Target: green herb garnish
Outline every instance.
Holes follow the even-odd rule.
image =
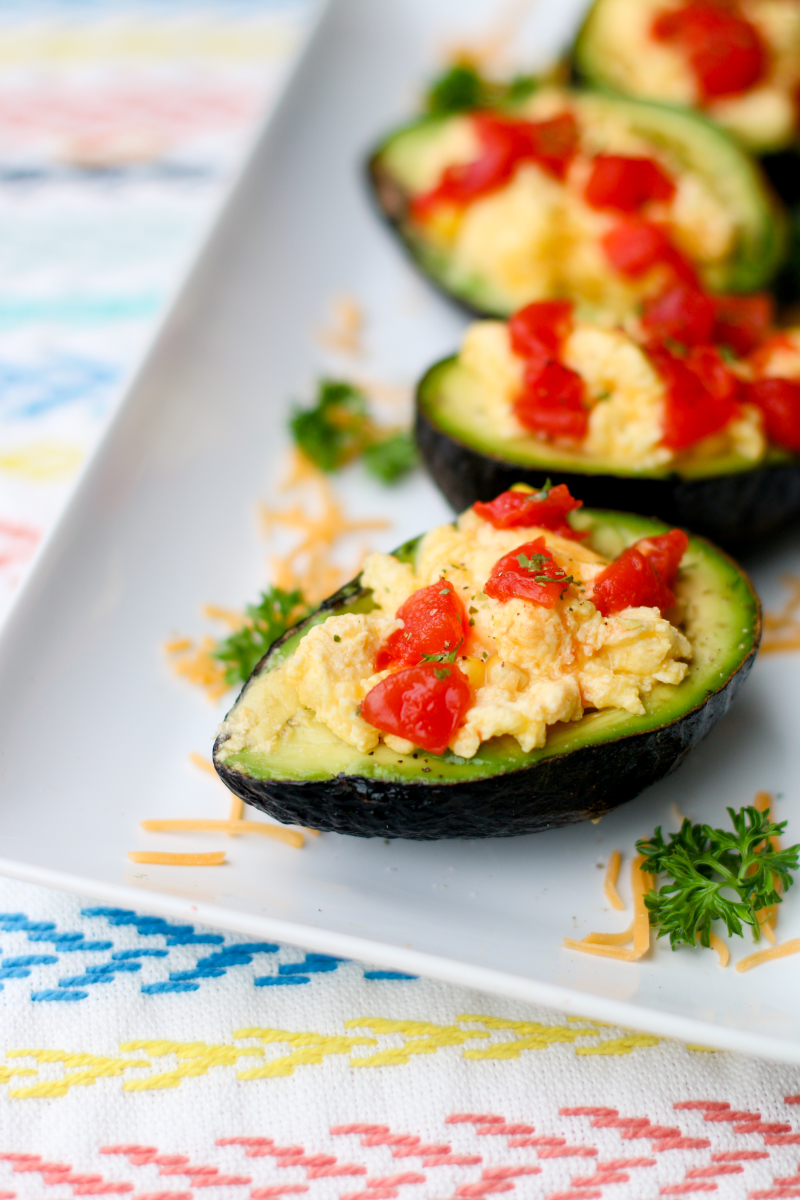
[[[506,82],[493,81],[480,74],[474,65],[468,62],[461,62],[447,69],[430,87],[425,99],[425,111],[432,116],[443,116],[472,110],[493,108],[501,104],[513,104],[522,102],[536,89],[538,82],[534,76],[519,75]]]
[[[268,591],[261,594],[261,601],[255,605],[248,605],[245,610],[245,619],[242,627],[219,642],[213,652],[214,657],[225,664],[225,679],[227,684],[232,685],[245,682],[257,664],[275,641],[310,612],[299,590],[288,592],[272,586]]]
[[[306,410],[296,406],[289,423],[295,443],[310,461],[325,472],[333,472],[361,456],[368,471],[383,482],[392,484],[417,465],[416,449],[410,434],[404,431],[385,432],[372,420],[366,395],[346,381],[320,380],[314,406]]]
[[[406,431],[397,431],[365,447],[362,453],[364,463],[368,471],[382,482],[389,484],[396,482],[418,465],[417,449],[411,434]]]
[[[424,654],[420,657],[422,662],[433,662],[447,664],[454,664],[456,661],[456,657],[464,639],[462,638],[453,650],[449,652],[444,651],[436,654]],[[445,642],[445,647],[449,644]],[[437,673],[437,678],[441,677]]]
[[[654,875],[666,874],[672,881],[645,896],[651,924],[659,927],[659,938],[668,934],[673,949],[682,944],[710,946],[713,920],[724,920],[729,934],[743,935],[743,923],[752,926],[755,942],[760,938],[759,911],[781,902],[778,882],[786,891],[792,884],[791,871],[797,870],[800,845],[776,851],[769,840],[783,833],[786,822],[773,823],[767,814],[749,805],[737,812],[728,808],[734,831],[716,829],[684,820],[680,831],[665,843],[659,826],[651,839],[637,841],[637,849],[645,858],[641,870]]]

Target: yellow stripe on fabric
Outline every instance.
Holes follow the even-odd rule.
[[[97,1079],[119,1076],[129,1069],[147,1067],[151,1065],[148,1060],[119,1059],[78,1052],[71,1052],[60,1050],[26,1049],[7,1052],[7,1057],[33,1057],[39,1064],[59,1063],[70,1071],[58,1079],[45,1081],[32,1085],[10,1090],[8,1095],[15,1098],[51,1098],[65,1096],[71,1088],[78,1086],[91,1086]],[[37,1073],[27,1071],[18,1073]]]
[[[633,1030],[623,1031],[623,1036],[605,1037],[606,1024],[579,1017],[568,1017],[569,1024],[552,1025],[498,1018],[483,1014],[462,1014],[455,1018],[458,1024],[441,1025],[430,1022],[373,1017],[355,1018],[346,1022],[345,1029],[368,1030],[372,1035],[294,1031],[269,1027],[247,1027],[233,1031],[234,1040],[253,1039],[259,1045],[161,1039],[138,1039],[120,1043],[121,1054],[142,1053],[142,1057],[114,1057],[57,1049],[26,1049],[6,1051],[6,1059],[31,1057],[40,1065],[56,1064],[64,1070],[57,1079],[42,1079],[36,1068],[0,1064],[0,1084],[9,1084],[14,1076],[39,1075],[37,1083],[9,1087],[9,1098],[55,1098],[67,1095],[72,1088],[93,1085],[98,1079],[123,1077],[130,1071],[148,1071],[144,1077],[124,1077],[121,1090],[132,1092],[177,1088],[188,1079],[203,1076],[214,1068],[235,1068],[238,1080],[247,1081],[291,1076],[298,1067],[320,1066],[328,1055],[349,1055],[349,1068],[402,1066],[418,1055],[435,1055],[442,1049],[462,1047],[461,1057],[468,1061],[518,1059],[522,1053],[542,1051],[559,1044],[572,1045],[575,1055],[625,1055],[659,1045],[663,1039]],[[289,1051],[267,1061],[264,1048],[272,1045],[286,1047]],[[152,1061],[172,1056],[178,1061],[165,1070]],[[381,1037],[402,1038],[403,1045],[380,1046]],[[477,1047],[474,1041],[492,1039],[498,1034],[511,1036]],[[242,1058],[256,1058],[261,1061],[237,1070]],[[362,1046],[376,1049],[364,1055],[350,1053]],[[706,1047],[690,1046],[691,1051],[704,1052]]]
[[[0,63],[33,66],[38,62],[99,62],[108,67],[109,60],[130,59],[168,59],[182,61],[204,58],[218,60],[265,62],[287,57],[296,43],[295,32],[285,21],[213,23],[158,22],[150,25],[121,23],[57,29],[41,27],[5,30],[0,37]]]

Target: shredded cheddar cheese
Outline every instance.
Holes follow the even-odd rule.
[[[219,699],[228,690],[224,666],[211,655],[217,643],[212,637],[206,636],[196,643],[187,638],[167,643],[165,647],[172,660],[171,664],[175,674],[204,689],[208,697],[213,701]]]
[[[188,756],[192,764],[217,779],[219,778],[213,764],[213,762],[197,752],[193,751]]]
[[[562,942],[566,948],[578,950],[588,954],[617,959],[623,961],[635,961],[641,955],[634,950],[619,946],[597,943],[590,943],[585,941],[579,941],[565,937]]]
[[[632,941],[634,933],[634,925],[632,921],[628,928],[618,933],[613,933],[591,932],[582,939],[584,943],[604,945],[622,945]]]
[[[214,832],[252,834],[275,839],[298,848],[303,847],[304,839],[302,832],[277,825],[239,819],[218,820],[214,819],[190,818],[186,819],[153,819],[142,821],[141,827],[151,832]]]
[[[365,319],[363,308],[356,298],[348,295],[341,295],[334,298],[331,303],[331,321],[317,331],[317,339],[323,345],[333,351],[359,357],[363,352],[362,338]]]
[[[717,951],[720,967],[726,967],[730,958],[730,953],[727,944],[716,934],[712,932],[710,935],[710,942],[711,948]]]
[[[655,881],[652,876],[641,870],[641,866],[644,861],[644,857],[638,854],[631,865],[631,882],[633,894],[634,918],[633,923],[634,927],[633,944],[636,957],[640,957],[648,951],[650,944],[650,920],[649,913],[644,903],[645,894],[654,889]]]
[[[241,798],[231,794],[231,799],[229,817],[230,823],[243,820],[244,803]]]
[[[617,850],[613,850],[609,858],[604,883],[604,895],[613,908],[619,911],[623,910],[625,906],[617,891],[616,884],[621,862],[621,853]]]
[[[766,949],[752,954],[742,959],[736,963],[736,971],[744,972],[765,962],[795,954],[800,952],[800,938],[796,938],[787,942],[778,944]]]
[[[792,575],[784,575],[783,582],[789,590],[789,596],[781,610],[775,614],[765,613],[763,619],[764,635],[760,648],[761,653],[774,653],[800,650],[800,578]]]
[[[130,851],[127,856],[129,860],[136,863],[170,865],[193,866],[210,866],[223,864],[226,856],[225,851],[205,853],[176,853],[149,851]]]

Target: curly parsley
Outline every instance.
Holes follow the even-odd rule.
[[[659,938],[668,934],[673,949],[682,944],[709,946],[713,920],[724,920],[729,934],[743,935],[743,923],[752,927],[755,941],[760,938],[759,911],[781,902],[778,883],[786,890],[792,885],[792,871],[797,870],[800,845],[776,851],[770,839],[779,837],[787,822],[773,823],[768,814],[746,805],[738,812],[727,808],[734,830],[718,829],[684,820],[680,831],[665,842],[659,826],[651,839],[637,841],[637,849],[645,858],[641,870],[654,875],[665,874],[672,881],[645,896],[651,924],[659,927]]]
[[[230,686],[246,681],[257,664],[276,640],[295,624],[309,614],[310,610],[297,590],[288,592],[271,586],[267,592],[262,592],[260,602],[255,605],[248,605],[245,610],[245,620],[241,628],[218,642],[212,656],[224,663],[226,668],[225,679]]]
[[[295,406],[289,425],[295,443],[307,458],[323,471],[334,472],[361,456],[368,471],[384,483],[394,483],[417,465],[417,451],[410,434],[404,431],[387,432],[379,428],[372,419],[366,395],[347,381],[319,380],[316,401],[310,409]]]
[[[502,104],[512,104],[521,102],[533,93],[539,83],[534,76],[522,75],[516,76],[507,82],[492,81],[481,75],[474,65],[468,62],[460,62],[449,68],[436,79],[430,87],[425,98],[425,111],[432,116],[444,116],[472,110],[493,108]]]

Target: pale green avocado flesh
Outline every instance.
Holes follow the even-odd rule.
[[[448,751],[440,757],[421,750],[404,756],[382,745],[371,754],[362,753],[341,742],[307,710],[301,710],[281,736],[277,748],[266,754],[245,749],[225,759],[225,766],[257,780],[325,781],[341,775],[396,782],[466,782],[504,774],[577,749],[656,730],[686,716],[726,684],[755,651],[760,633],[759,603],[747,578],[727,556],[700,538],[692,536],[674,589],[685,614],[682,627],[694,650],[687,677],[678,685],[658,684],[644,701],[646,712],[638,717],[617,708],[587,713],[579,721],[551,726],[545,747],[525,754],[510,735],[483,742],[475,757],[466,761]],[[664,523],[634,515],[583,509],[572,516],[575,526],[591,532],[585,544],[610,559],[638,539],[666,531]],[[273,670],[291,655],[306,630],[335,613],[368,611],[375,607],[370,594],[355,587],[346,602],[320,610],[269,653],[262,670]],[[395,552],[397,557],[412,562],[417,541]],[[246,703],[247,686],[236,703]]]
[[[531,436],[504,437],[494,431],[483,406],[483,387],[475,375],[464,367],[456,355],[437,364],[429,370],[419,386],[418,401],[422,412],[433,425],[456,441],[480,454],[502,460],[509,464],[554,473],[562,472],[635,478],[666,479],[676,474],[689,481],[750,471],[760,467],[793,462],[792,455],[771,446],[764,457],[755,461],[734,453],[695,459],[688,456],[659,468],[639,469],[613,464]]]

